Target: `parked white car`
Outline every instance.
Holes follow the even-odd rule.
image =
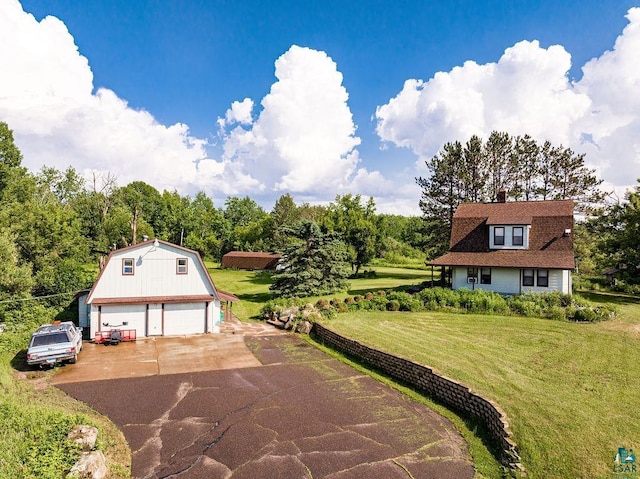
[[[82,347],[82,328],[77,328],[71,321],[54,324],[42,325],[32,335],[27,354],[27,363],[30,365],[54,365],[59,362],[67,361],[72,364],[77,361],[78,354]]]

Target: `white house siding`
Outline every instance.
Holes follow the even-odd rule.
[[[528,292],[537,293],[559,291],[566,294],[571,294],[571,287],[570,272],[567,270],[549,270],[548,287],[537,287],[539,286],[530,287],[522,286],[522,293]],[[537,282],[537,276],[535,280]]]
[[[213,290],[204,276],[205,272],[200,268],[195,254],[187,251],[172,248],[162,244],[157,247],[150,243],[140,249],[117,251],[112,255],[95,288],[92,293],[93,298],[144,297],[152,297],[213,294]],[[122,260],[126,258],[133,258],[135,267],[133,275],[122,275]],[[176,263],[178,258],[188,258],[188,274],[176,274]]]
[[[571,292],[571,276],[569,270],[549,270],[549,283],[548,287],[528,287],[522,286],[521,269],[511,268],[491,268],[491,284],[480,284],[480,268],[478,268],[478,273],[477,282],[474,284],[467,283],[467,267],[453,267],[452,289],[462,289],[460,288],[494,291],[503,294],[518,294],[527,292],[540,293],[558,291],[568,294]]]
[[[471,284],[467,283],[467,267],[455,267],[453,273],[453,289],[459,289],[464,288],[469,289],[493,291],[504,294],[520,294],[520,269],[495,268],[491,268],[491,284],[480,284],[480,268],[478,268],[478,276],[475,284]]]

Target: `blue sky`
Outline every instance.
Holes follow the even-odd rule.
[[[586,155],[610,187],[622,190],[640,175],[638,74],[631,71],[640,55],[640,15],[629,1],[341,2],[105,1],[37,0],[2,0],[0,23],[3,57],[11,56],[9,78],[0,81],[0,119],[9,122],[30,169],[37,170],[43,164],[64,168],[70,164],[86,175],[109,172],[117,175],[122,185],[137,178],[155,186],[190,193],[203,189],[221,205],[227,195],[250,195],[269,209],[279,195],[290,191],[298,201],[326,202],[346,192],[374,195],[381,211],[418,214],[419,193],[412,178],[425,173],[420,165],[447,141],[468,139],[472,132],[485,136],[495,128],[565,144]],[[580,144],[584,132],[597,139],[595,146]],[[582,67],[593,59],[591,73],[583,77]],[[554,121],[534,113],[538,104]]]

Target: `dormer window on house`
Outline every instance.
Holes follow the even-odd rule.
[[[125,275],[134,275],[134,259],[132,258],[123,258],[122,261],[122,274]]]
[[[513,227],[512,232],[512,245],[515,246],[523,246],[523,227],[519,226],[521,227]]]
[[[187,274],[188,272],[188,259],[186,258],[177,258],[176,267],[176,274]]]
[[[496,226],[490,225],[490,239],[489,237],[490,248],[495,249],[528,249],[528,241],[529,229],[527,226],[519,225],[504,225]]]

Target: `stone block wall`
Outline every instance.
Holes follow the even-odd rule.
[[[458,382],[436,373],[430,368],[414,362],[371,348],[356,341],[342,336],[315,322],[312,333],[325,344],[351,357],[361,361],[392,378],[410,386],[459,412],[473,417],[482,422],[493,439],[503,453],[502,462],[513,469],[523,471],[516,445],[512,439],[512,434],[505,413],[493,402],[480,396]]]

